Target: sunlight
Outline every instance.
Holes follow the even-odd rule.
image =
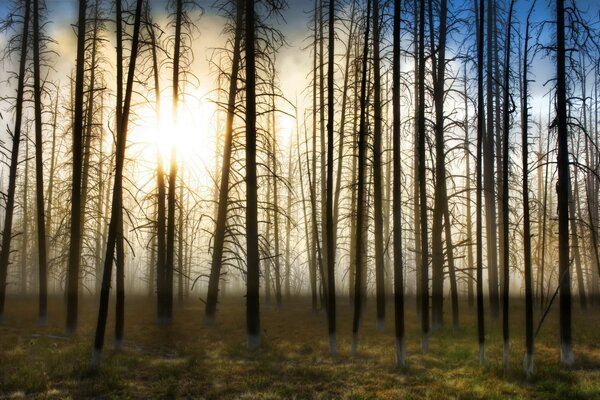
[[[180,101],[175,121],[171,99],[163,96],[160,109],[160,117],[156,116],[155,108],[151,105],[145,106],[138,111],[137,119],[139,123],[132,126],[132,131],[129,141],[134,146],[141,146],[139,156],[151,165],[156,166],[156,150],[160,151],[166,170],[170,162],[172,152],[175,148],[178,164],[183,166],[191,173],[199,177],[203,176],[206,169],[214,164],[215,150],[214,142],[216,127],[215,104],[208,100],[188,97]]]

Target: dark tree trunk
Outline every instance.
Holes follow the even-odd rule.
[[[79,0],[79,11],[77,37],[77,57],[75,87],[75,95],[73,131],[73,149],[72,172],[70,245],[67,273],[67,307],[66,330],[68,335],[74,333],[77,327],[78,311],[78,299],[81,253],[81,235],[82,231],[81,218],[81,185],[83,154],[82,150],[83,128],[83,110],[84,70],[86,16],[87,0]]]
[[[226,224],[231,163],[232,141],[233,123],[235,115],[235,101],[237,93],[237,84],[240,62],[240,53],[242,33],[243,15],[243,1],[238,0],[236,8],[236,29],[234,41],[232,67],[230,79],[228,98],[228,104],[225,130],[224,145],[219,196],[217,219],[215,230],[214,245],[212,254],[211,269],[208,288],[205,311],[205,324],[212,324],[214,321],[218,299],[218,292],[222,263],[222,259],[226,229]]]
[[[485,361],[485,342],[484,319],[483,278],[483,254],[482,243],[483,239],[482,234],[483,227],[482,218],[482,208],[483,204],[482,199],[482,163],[483,159],[482,155],[484,138],[485,124],[484,94],[483,87],[483,60],[484,52],[483,48],[484,36],[484,0],[479,0],[479,6],[475,0],[475,10],[478,15],[477,44],[477,90],[478,94],[477,109],[477,149],[476,172],[476,211],[477,215],[476,228],[476,245],[477,269],[476,273],[477,311],[478,340],[479,346],[479,360],[482,365]]]
[[[47,323],[47,259],[46,228],[44,198],[43,144],[42,135],[42,110],[40,60],[40,47],[39,0],[33,0],[33,37],[34,91],[35,132],[36,180],[37,229],[38,253],[39,293],[39,310],[38,312],[39,324],[45,326]]]
[[[425,124],[425,57],[424,50],[425,44],[424,40],[425,34],[425,2],[421,1],[419,7],[419,32],[418,55],[418,69],[417,80],[418,84],[417,99],[417,126],[418,138],[417,145],[418,167],[419,200],[420,208],[421,262],[420,266],[421,276],[420,284],[421,290],[421,346],[423,352],[427,352],[428,348],[429,322],[429,284],[428,261],[429,257],[428,250],[427,206],[426,181],[426,164],[425,155],[426,151],[425,142],[426,131]]]
[[[363,256],[364,248],[367,244],[364,242],[363,233],[365,222],[365,190],[366,186],[365,182],[367,141],[366,111],[367,105],[367,69],[369,42],[371,4],[371,0],[367,0],[367,11],[366,28],[364,36],[364,43],[362,59],[360,105],[360,114],[358,148],[357,211],[356,236],[355,243],[356,247],[355,252],[355,276],[354,307],[352,331],[352,353],[356,353],[358,348],[358,335],[362,313],[363,297],[367,293],[362,293],[363,269],[363,264],[364,260]]]
[[[256,163],[256,74],[255,37],[255,0],[245,0],[245,39],[246,73],[246,232],[247,254],[247,292],[246,296],[247,306],[246,312],[247,322],[247,344],[249,351],[257,350],[260,346],[259,289],[260,273],[257,210],[257,186]]]
[[[103,276],[97,324],[91,363],[92,369],[97,369],[100,364],[100,358],[104,343],[104,338],[108,309],[113,259],[115,255],[115,248],[119,246],[118,242],[123,242],[118,238],[123,235],[122,207],[123,175],[130,108],[138,49],[141,14],[143,0],[136,0],[135,19],[132,38],[131,56],[130,55],[124,103],[116,105],[121,118],[117,125],[115,166],[112,204],[104,263]],[[121,0],[117,0],[117,14],[120,18]],[[118,341],[123,338],[116,337]],[[120,47],[118,41],[116,47]]]
[[[486,127],[483,138],[483,159],[484,164],[483,172],[485,204],[486,232],[486,252],[488,267],[488,295],[490,303],[490,311],[492,319],[497,319],[499,316],[499,306],[497,252],[498,245],[496,219],[496,202],[494,176],[494,130],[493,107],[493,78],[492,73],[494,60],[493,55],[493,11],[495,0],[488,0],[487,17],[487,72],[486,76],[487,114]]]
[[[327,292],[328,298],[327,305],[329,344],[329,352],[334,355],[337,351],[336,338],[336,302],[335,279],[335,259],[333,255],[334,242],[333,221],[333,175],[334,153],[334,54],[335,16],[334,14],[335,4],[335,0],[329,0],[329,20],[328,43],[328,70],[327,75],[328,79],[327,86],[328,90],[327,133],[328,140],[327,147],[327,159],[326,220],[327,252],[329,252],[326,257],[327,267]]]
[[[561,363],[566,366],[571,366],[574,362],[574,355],[572,347],[571,320],[571,281],[569,269],[569,201],[568,197],[569,179],[568,136],[567,106],[566,95],[565,42],[565,19],[564,0],[556,0],[557,30],[557,51],[556,55],[557,67],[557,77],[556,100],[558,139],[558,156],[557,160],[558,176],[557,190],[558,198],[559,257],[560,313],[560,343]]]
[[[393,114],[393,183],[387,182],[393,185],[393,234],[394,256],[394,292],[395,314],[396,358],[396,364],[400,367],[406,367],[405,325],[404,320],[404,290],[402,248],[402,210],[401,187],[402,183],[401,176],[401,148],[400,113],[401,109],[400,94],[400,48],[401,38],[400,34],[401,12],[401,0],[394,0],[393,31],[393,58],[392,62],[393,72],[392,98]]]
[[[510,259],[509,254],[509,184],[508,180],[509,174],[509,145],[510,111],[509,105],[510,99],[510,62],[511,40],[512,35],[511,28],[512,19],[514,4],[514,0],[511,0],[508,16],[504,66],[503,101],[503,121],[502,158],[503,162],[502,171],[502,187],[501,196],[502,210],[501,214],[502,220],[502,240],[503,244],[502,249],[503,254],[502,258],[503,266],[502,318],[503,334],[503,365],[506,370],[509,365],[509,279],[510,266],[509,263]]]
[[[531,236],[530,217],[529,194],[528,138],[528,125],[529,121],[528,114],[528,78],[529,62],[528,57],[529,47],[529,20],[536,1],[534,1],[527,17],[525,28],[525,38],[523,52],[523,63],[521,105],[522,157],[523,181],[522,187],[523,203],[523,249],[525,281],[525,331],[526,353],[524,361],[524,369],[527,377],[531,378],[533,374],[534,360],[533,362],[534,348],[533,321],[533,287],[531,253]]]
[[[376,327],[378,332],[383,332],[385,325],[385,289],[384,282],[385,276],[383,227],[382,174],[382,115],[381,92],[381,80],[379,43],[380,39],[379,14],[379,1],[373,1],[373,68],[374,80],[373,84],[374,98],[374,126],[373,159],[374,215],[375,241],[375,266],[376,288],[376,312],[377,316]]]

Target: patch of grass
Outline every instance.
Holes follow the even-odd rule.
[[[536,376],[529,382],[521,369],[524,351],[522,313],[519,307],[512,308],[511,339],[511,359],[508,369],[503,369],[500,324],[496,321],[486,321],[486,365],[479,366],[474,313],[465,306],[461,309],[461,328],[455,333],[450,326],[431,334],[429,353],[421,354],[419,324],[413,313],[407,313],[407,350],[409,367],[402,370],[395,367],[393,326],[390,322],[385,333],[375,333],[373,307],[367,306],[361,329],[358,355],[349,354],[352,309],[341,301],[338,311],[338,356],[328,355],[325,314],[310,314],[310,303],[300,298],[280,309],[266,304],[261,310],[262,348],[253,354],[245,349],[244,298],[227,298],[219,307],[216,326],[204,327],[201,323],[202,305],[198,303],[176,307],[173,326],[160,326],[155,323],[154,307],[141,298],[128,298],[126,313],[126,340],[121,351],[113,351],[112,336],[114,321],[109,320],[101,370],[94,372],[89,368],[96,309],[93,299],[83,299],[78,334],[67,338],[62,333],[61,298],[52,299],[50,327],[41,330],[35,324],[35,299],[8,299],[6,323],[0,327],[0,395],[40,398],[155,398],[330,399],[600,399],[600,332],[594,328],[600,321],[598,313],[576,314],[574,321],[576,327],[575,346],[577,365],[572,370],[559,367],[557,316],[551,313],[536,342]]]

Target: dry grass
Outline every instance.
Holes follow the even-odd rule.
[[[89,369],[93,331],[97,309],[93,299],[86,299],[81,306],[79,334],[70,338],[62,338],[64,318],[62,311],[51,312],[49,328],[39,328],[35,326],[36,300],[8,298],[5,323],[0,328],[0,397],[63,398],[150,398],[331,399],[495,399],[513,398],[568,399],[600,398],[600,317],[596,309],[574,316],[574,336],[577,365],[569,370],[559,367],[556,313],[550,315],[536,343],[536,378],[527,382],[522,371],[523,345],[523,313],[518,306],[513,311],[510,369],[504,371],[501,365],[502,351],[499,322],[486,322],[488,363],[483,368],[478,365],[474,311],[463,305],[461,319],[463,327],[455,334],[450,327],[432,334],[428,354],[420,354],[420,335],[413,304],[407,304],[409,368],[399,371],[394,365],[392,306],[388,307],[388,327],[384,334],[376,334],[372,303],[368,304],[364,317],[358,356],[349,355],[351,311],[346,299],[339,299],[338,342],[340,354],[331,357],[327,352],[325,315],[312,315],[308,301],[299,299],[279,310],[275,306],[262,304],[263,346],[259,352],[249,353],[245,348],[245,317],[244,298],[230,298],[220,306],[215,327],[204,327],[202,323],[203,309],[200,302],[192,302],[176,308],[173,325],[169,327],[155,325],[155,304],[142,298],[128,298],[126,314],[126,339],[123,352],[112,351],[112,323],[107,328],[107,344],[101,371],[94,373]],[[60,298],[51,301],[51,310],[63,310]]]

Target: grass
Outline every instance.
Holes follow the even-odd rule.
[[[358,356],[350,355],[351,308],[345,299],[338,299],[338,355],[330,356],[327,351],[327,332],[324,313],[312,314],[308,301],[299,298],[279,310],[273,305],[261,304],[262,348],[254,354],[245,349],[245,310],[243,296],[228,298],[219,308],[215,327],[206,327],[202,325],[203,310],[201,302],[192,302],[176,307],[173,326],[160,326],[155,323],[155,303],[140,297],[127,298],[125,343],[122,352],[112,349],[113,323],[109,321],[106,346],[100,371],[92,372],[89,367],[97,307],[94,299],[84,298],[81,305],[78,334],[67,338],[63,334],[64,315],[60,297],[51,299],[50,327],[36,327],[36,301],[32,298],[8,298],[4,325],[0,325],[0,398],[96,398],[135,399],[140,398],[343,399],[600,399],[600,316],[595,308],[584,314],[574,311],[574,339],[577,362],[573,369],[559,367],[557,316],[555,310],[550,314],[536,341],[536,376],[527,381],[522,371],[524,319],[522,310],[518,304],[511,311],[511,360],[508,370],[502,369],[502,344],[499,321],[486,321],[487,363],[479,367],[474,314],[464,303],[461,308],[461,328],[455,334],[450,326],[431,334],[429,353],[420,353],[420,331],[413,304],[407,304],[407,338],[409,368],[401,371],[394,366],[393,307],[389,302],[386,333],[376,334],[372,302],[367,305],[362,324]]]

